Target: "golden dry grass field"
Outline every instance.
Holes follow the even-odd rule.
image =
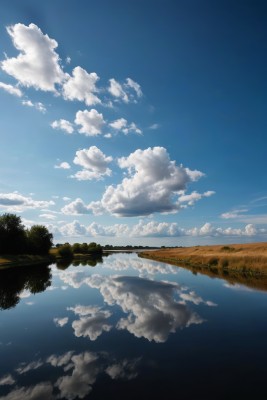
[[[261,289],[267,290],[267,242],[262,243],[222,245],[200,246],[173,248],[166,248],[157,250],[141,252],[140,256],[154,260],[160,261],[190,269],[194,273],[202,273],[210,276],[223,278],[233,284],[238,283],[244,284]]]

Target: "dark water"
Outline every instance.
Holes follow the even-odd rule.
[[[224,280],[214,279],[166,264],[138,258],[136,254],[121,254],[106,256],[102,262],[85,265],[38,267],[24,267],[0,272],[0,399],[14,400],[19,399],[41,400],[58,399],[158,399],[234,399],[243,397],[257,399],[267,399],[267,293],[228,283]]]

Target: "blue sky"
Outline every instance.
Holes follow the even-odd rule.
[[[0,99],[1,103],[0,134],[0,213],[11,212],[19,214],[27,227],[35,223],[47,225],[54,235],[54,242],[97,242],[103,244],[182,245],[266,241],[267,235],[266,81],[267,5],[265,1],[219,1],[124,0],[58,1],[11,1],[0,0]]]

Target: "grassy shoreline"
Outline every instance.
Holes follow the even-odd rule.
[[[252,244],[214,245],[215,246],[196,246],[184,248],[172,248],[161,249],[153,251],[143,252],[139,254],[140,257],[147,258],[152,260],[159,261],[178,266],[191,270],[195,274],[199,273],[214,277],[222,278],[233,284],[237,283],[264,290],[267,290],[267,243],[254,243]]]
[[[18,266],[35,265],[49,263],[50,263],[56,260],[55,259],[51,254],[45,255],[32,255],[27,254],[23,255],[0,255],[0,269],[4,269],[6,268]]]
[[[73,254],[72,258],[67,257],[63,257],[58,254],[57,249],[52,249],[48,255],[33,255],[29,254],[17,255],[0,255],[0,270],[3,269],[20,266],[34,265],[43,264],[50,264],[54,262],[69,260],[83,260],[98,255],[94,253],[78,254]]]

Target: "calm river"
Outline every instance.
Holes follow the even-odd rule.
[[[117,253],[106,257],[91,265],[51,265],[47,267],[26,267],[0,271],[0,399],[16,400],[85,399],[171,399],[188,399],[193,400],[251,398],[258,400],[267,398],[267,292],[254,290],[238,285],[232,285],[221,279],[214,279],[180,268],[140,258],[135,254]]]

